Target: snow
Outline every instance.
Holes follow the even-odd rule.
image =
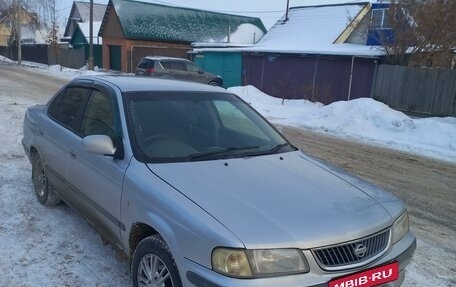
[[[333,44],[344,31],[352,20],[364,9],[366,3],[360,4],[351,4],[332,6],[300,7],[290,9],[289,14],[289,20],[284,23],[285,15],[275,24],[253,49],[259,52],[315,53],[320,54],[357,55],[370,56],[376,56],[382,53],[378,48],[355,44]]]
[[[411,118],[403,113],[392,109],[386,105],[369,98],[364,98],[347,101],[341,101],[325,106],[305,100],[284,100],[268,96],[252,86],[230,88],[229,90],[238,95],[249,103],[257,110],[272,122],[283,125],[309,129],[345,138],[361,141],[366,143],[399,150],[451,162],[456,162],[456,118],[452,117],[440,118],[436,117],[420,119]]]
[[[10,60],[10,59],[0,55],[0,62],[7,63],[14,63],[14,61]]]
[[[272,27],[256,45],[244,48],[224,48],[226,49],[206,48],[194,49],[194,52],[210,51],[227,52],[255,52],[278,53],[307,54],[341,55],[350,56],[362,56],[375,57],[384,55],[384,51],[380,47],[346,43],[334,44],[339,36],[343,33],[350,23],[367,6],[366,2],[359,3],[356,2],[347,4],[340,4],[333,6],[321,6],[309,7],[295,7],[289,10],[289,20],[284,23],[285,15]],[[312,3],[306,3],[307,6]]]
[[[364,7],[366,5],[355,5],[330,6],[320,7],[312,7],[292,8],[289,12],[289,20],[283,23],[284,17],[275,24],[260,42],[258,46],[264,46],[268,45],[275,46],[278,44],[285,46],[291,45],[301,47],[308,47],[315,44],[330,44],[334,42],[347,27],[351,19],[355,18]]]
[[[256,42],[263,37],[264,33],[261,29],[254,25],[247,23],[245,23],[238,26],[236,30],[230,34],[230,43],[245,44],[254,44],[254,40]],[[228,38],[224,38],[223,42],[227,42]]]
[[[93,43],[96,44],[102,44],[102,38],[98,36],[99,31],[102,23],[101,21],[97,21],[93,22]],[[90,42],[90,22],[79,22],[78,25],[80,29],[87,41],[88,42]]]

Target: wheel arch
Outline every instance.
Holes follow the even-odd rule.
[[[136,248],[141,241],[146,238],[153,235],[159,235],[168,246],[173,256],[177,253],[180,254],[180,248],[179,244],[177,240],[177,236],[171,227],[161,218],[156,215],[148,218],[149,220],[147,224],[143,221],[136,221],[135,223],[131,224],[131,228],[128,232],[128,253],[127,255],[131,258]]]
[[[129,258],[132,258],[134,252],[136,248],[142,240],[150,236],[155,235],[157,234],[161,236],[157,230],[153,228],[149,225],[141,222],[133,223],[129,231],[128,244],[129,249],[128,254]]]

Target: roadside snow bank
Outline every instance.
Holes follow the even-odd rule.
[[[79,69],[68,68],[60,65],[48,65],[40,63],[27,61],[21,61],[21,65],[26,67],[40,69],[40,71],[60,78],[71,80],[78,76],[89,75],[93,75],[106,74],[106,72],[102,72],[98,67],[94,67],[94,71],[88,70],[86,66]],[[0,56],[0,62],[12,64],[17,64],[17,62],[3,56]]]
[[[316,131],[323,132],[338,136],[361,140],[368,143],[382,146],[448,161],[456,162],[456,117],[413,119],[401,112],[391,109],[386,105],[369,98],[364,98],[347,101],[341,101],[325,106],[305,100],[284,100],[272,97],[251,86],[229,88],[229,90],[238,95],[249,103],[263,115],[273,122],[278,124],[311,129]]]
[[[0,62],[10,63],[14,63],[14,61],[10,60],[10,59],[0,55]]]

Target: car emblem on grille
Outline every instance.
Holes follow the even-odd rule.
[[[363,258],[367,252],[367,248],[362,244],[357,244],[353,251],[353,254],[357,256],[359,258]]]

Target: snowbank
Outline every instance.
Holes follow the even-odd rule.
[[[369,143],[451,162],[456,162],[456,117],[414,119],[409,117],[403,113],[393,110],[386,105],[369,98],[364,98],[347,101],[341,101],[325,106],[319,103],[314,103],[304,100],[284,100],[275,98],[263,93],[252,86],[230,88],[229,90],[238,95],[248,102],[263,115],[273,122],[278,124],[310,129],[331,134],[338,136],[347,137]]]
[[[0,55],[0,62],[11,63],[16,63],[10,59]]]

